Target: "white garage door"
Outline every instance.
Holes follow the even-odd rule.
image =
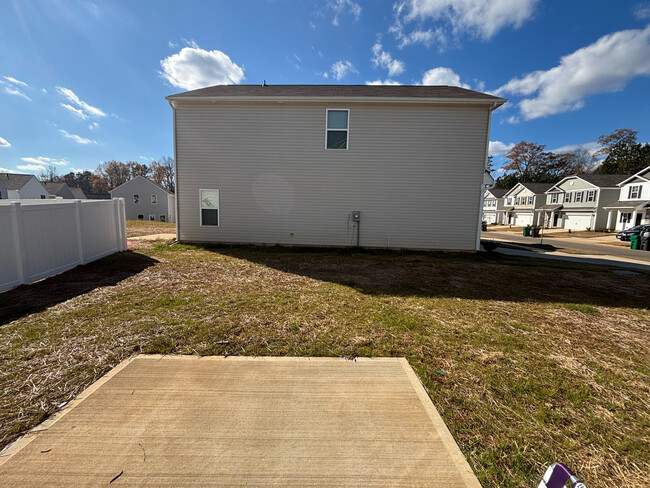
[[[578,230],[585,230],[591,227],[591,214],[584,213],[586,214],[568,214],[565,219],[564,226],[565,229]]]
[[[489,224],[495,223],[496,221],[496,215],[493,213],[488,213],[484,215],[484,220]]]
[[[524,226],[531,225],[532,223],[532,214],[515,214],[514,225],[520,226]]]

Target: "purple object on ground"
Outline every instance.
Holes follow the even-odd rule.
[[[538,488],[564,488],[569,480],[569,488],[586,488],[584,484],[580,482],[576,476],[568,467],[561,463],[555,463],[548,468]]]

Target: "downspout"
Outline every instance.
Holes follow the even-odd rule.
[[[173,101],[167,100],[173,112],[173,143],[174,165],[174,195],[175,217],[176,243],[180,241],[179,224],[179,206],[178,189],[179,185],[177,165],[178,163],[177,155],[176,132],[176,112]]]
[[[485,177],[485,171],[487,166],[487,162],[489,154],[489,142],[491,126],[491,117],[492,111],[497,107],[497,102],[495,102],[489,107],[488,118],[488,124],[486,133],[485,154],[483,169],[481,176],[481,192],[479,200],[478,218],[475,248],[476,252],[480,251],[480,241],[482,229],[482,216],[484,200],[485,186],[482,181]]]

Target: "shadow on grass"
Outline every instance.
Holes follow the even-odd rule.
[[[620,275],[613,272],[616,268],[598,265],[510,256],[497,253],[383,251],[347,249],[336,250],[326,249],[242,246],[238,247],[207,246],[203,249],[260,264],[285,272],[352,287],[363,293],[377,295],[454,298],[522,302],[568,303],[601,306],[643,308],[650,308],[650,273],[640,271],[633,275]]]
[[[112,255],[85,265],[79,266],[68,271],[34,283],[20,286],[4,293],[0,294],[0,326],[26,315],[39,312],[54,305],[101,287],[112,286],[129,277],[134,275],[155,264],[157,260],[141,254],[129,251]]]

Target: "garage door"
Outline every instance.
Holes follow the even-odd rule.
[[[565,229],[578,230],[585,230],[591,227],[591,214],[585,213],[583,214],[568,214],[565,219],[564,226]]]
[[[516,214],[515,217],[514,221],[514,225],[522,226],[531,225],[532,223],[532,214]]]
[[[488,224],[492,224],[496,222],[496,215],[493,213],[490,214],[486,214],[485,213],[483,221],[484,219]]]

